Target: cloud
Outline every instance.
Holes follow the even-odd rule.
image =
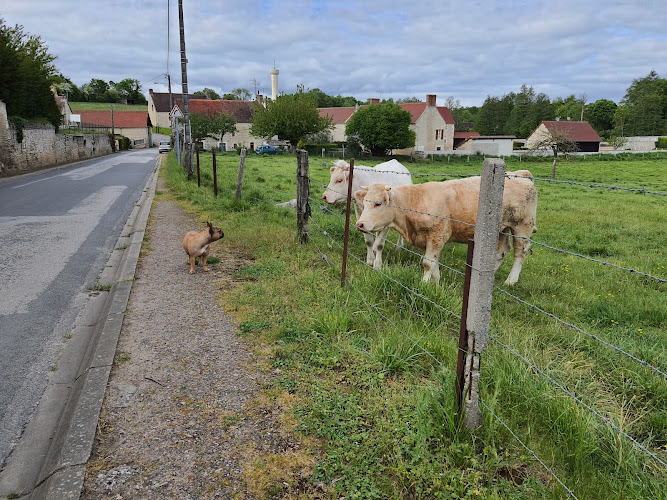
[[[590,102],[604,97],[619,102],[631,82],[653,70],[667,78],[667,36],[663,27],[667,6],[663,0],[630,1],[518,0],[499,1],[427,0],[411,3],[395,0],[228,1],[223,4],[201,0],[184,1],[185,36],[190,92],[207,87],[223,93],[239,87],[268,94],[271,88],[269,70],[277,64],[280,90],[291,93],[299,84],[335,95],[352,95],[362,100],[371,97],[424,97],[428,93],[437,93],[439,102],[452,95],[466,105],[481,105],[487,95],[501,96],[526,84],[552,98],[586,94]],[[3,8],[2,16],[8,24],[23,24],[28,33],[41,36],[57,59],[57,68],[79,86],[93,78],[117,81],[127,77],[139,79],[145,89],[166,90],[166,71],[171,74],[174,91],[180,91],[180,60],[177,0],[170,0],[168,53],[166,1],[110,0],[102,9],[97,2],[21,0]]]

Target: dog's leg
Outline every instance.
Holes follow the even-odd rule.
[[[190,267],[190,274],[194,274],[195,272],[195,265],[196,259],[194,255],[189,257]]]
[[[207,262],[207,260],[208,252],[201,254],[199,258],[200,260],[200,264],[205,272],[208,272],[208,270],[206,266]]]

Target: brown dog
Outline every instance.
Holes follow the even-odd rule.
[[[199,257],[199,263],[202,267],[204,271],[208,271],[206,264],[210,244],[224,237],[224,233],[221,228],[213,226],[211,222],[207,222],[208,229],[199,232],[195,231],[191,231],[186,234],[182,243],[185,251],[189,257],[190,267],[190,274],[195,274],[195,267],[196,257]]]

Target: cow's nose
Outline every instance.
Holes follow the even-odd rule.
[[[323,194],[322,197],[323,200],[326,201],[326,194]]]
[[[364,228],[364,223],[362,222],[358,222],[357,221],[356,226],[358,230],[362,230],[363,232]]]

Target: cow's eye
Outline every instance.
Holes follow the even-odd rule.
[[[378,202],[377,202],[375,203],[374,204],[375,207],[379,207],[383,204]]]
[[[341,183],[342,181],[342,179],[338,179],[337,181],[336,179],[336,183]]]

